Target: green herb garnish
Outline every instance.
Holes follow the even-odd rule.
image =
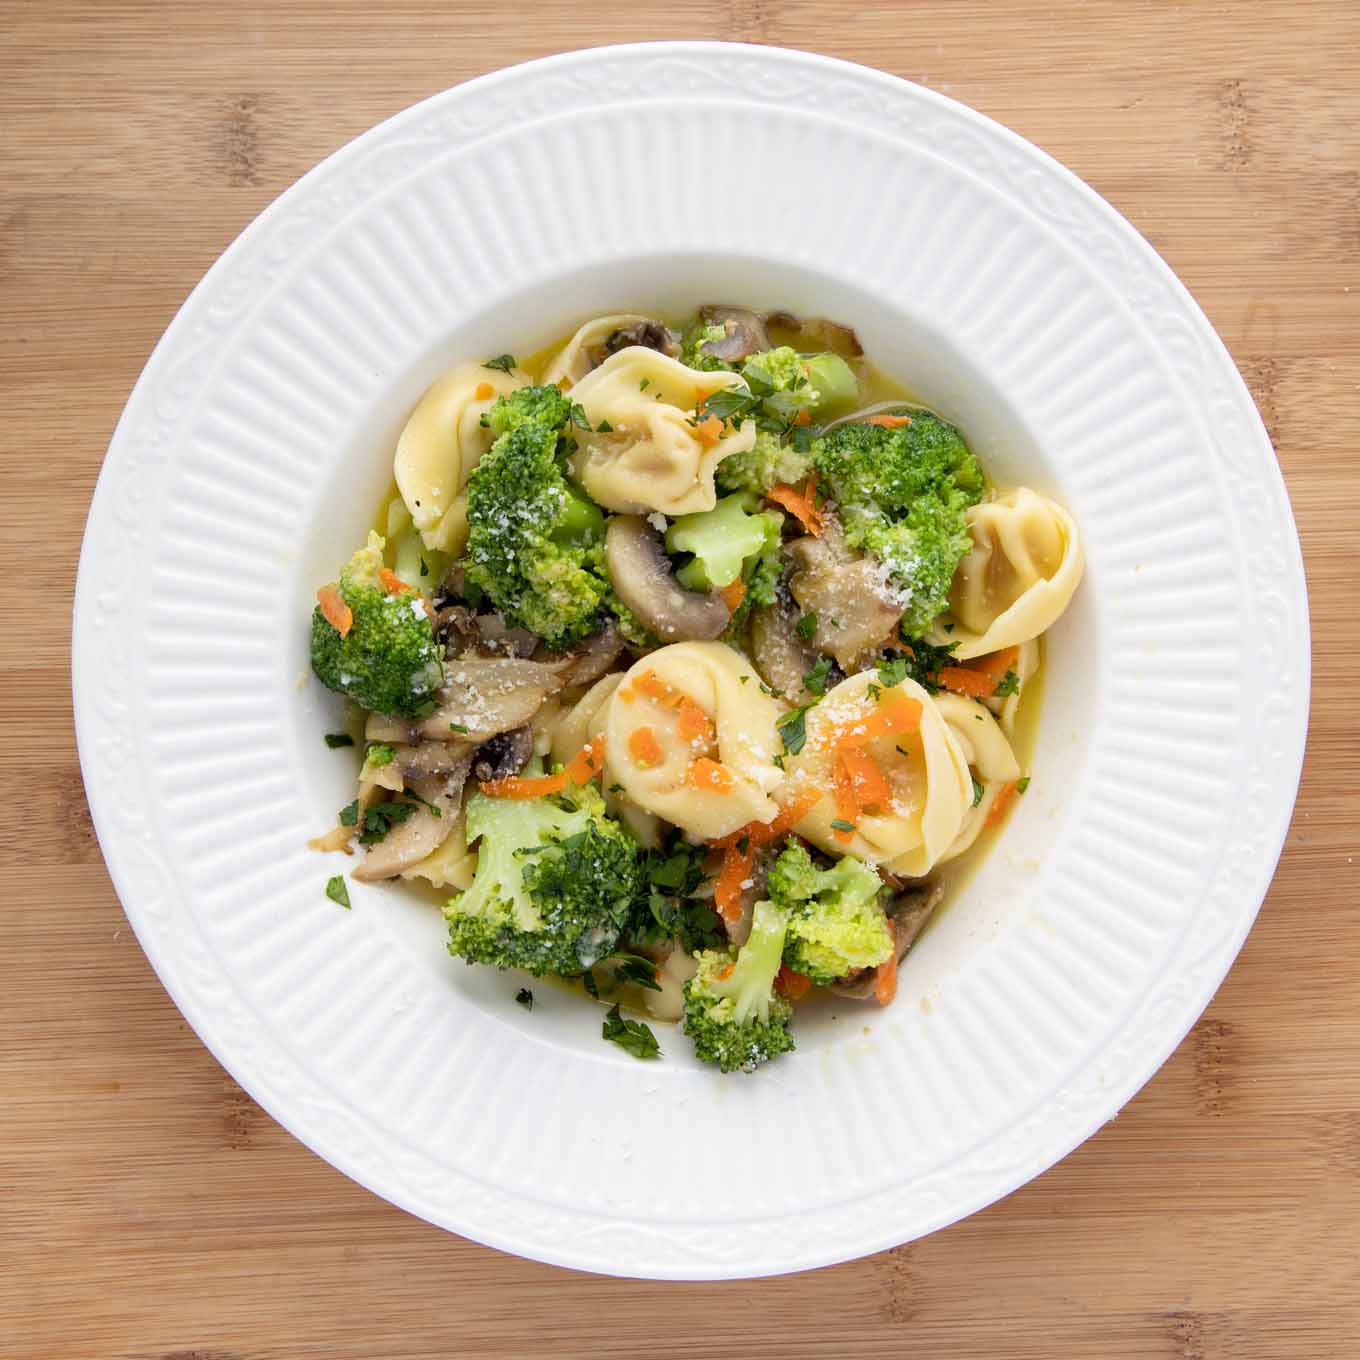
[[[809,613],[800,617],[794,627],[795,634],[803,641],[810,641],[814,635],[817,627],[818,617],[816,613]]]
[[[830,825],[833,830],[844,832],[852,832],[856,829],[852,823],[843,819],[838,818],[832,820]]]
[[[993,693],[996,698],[1008,697],[1019,693],[1019,677],[1015,671],[1008,669],[1003,676],[997,683]]]
[[[359,811],[358,800],[356,799],[339,811],[338,817],[339,825],[350,827],[357,825]]]
[[[1031,782],[1031,777],[1027,775],[1022,777],[1017,781],[1016,788],[1018,793],[1023,795],[1027,790]]]
[[[513,355],[505,353],[487,361],[482,365],[485,369],[500,371],[508,376],[516,366],[516,361]]]
[[[602,1038],[614,1043],[636,1058],[646,1060],[655,1059],[660,1056],[659,1044],[651,1029],[643,1022],[624,1019],[621,1014],[619,1004],[614,1004],[607,1013],[602,1026]]]
[[[970,776],[972,784],[973,793],[971,806],[975,808],[979,805],[984,795],[984,786],[970,771]]]
[[[327,733],[324,738],[326,746],[331,749],[336,749],[355,746],[354,737],[346,733]]]
[[[527,1010],[532,1011],[534,1003],[534,999],[532,991],[527,988],[520,988],[517,992],[514,998],[516,1002]]]
[[[811,670],[804,675],[803,682],[808,691],[820,697],[826,693],[827,682],[834,664],[829,656],[823,655],[818,657]]]
[[[360,844],[367,845],[375,844],[383,840],[393,827],[405,822],[416,810],[417,804],[413,802],[386,802],[372,805],[364,811],[363,829],[358,839]]]
[[[351,903],[345,881],[343,876],[338,875],[330,878],[327,883],[325,891],[328,898],[346,909],[351,909]]]
[[[785,750],[788,754],[797,755],[804,747],[806,740],[806,714],[813,705],[806,705],[797,708],[779,718],[776,724],[784,745]]]

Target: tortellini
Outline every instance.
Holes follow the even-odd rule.
[[[551,756],[555,763],[566,764],[590,742],[605,735],[610,704],[625,675],[620,672],[613,672],[602,677],[589,688],[564,716],[558,718],[552,731]],[[613,778],[606,778],[604,797],[608,811],[626,823],[644,847],[657,848],[661,843],[661,825],[657,817],[634,802],[621,791],[615,791]]]
[[[399,438],[394,463],[394,472],[399,492],[427,549],[458,554],[467,540],[465,485],[470,474],[495,437],[492,431],[482,426],[481,419],[496,399],[526,384],[528,379],[520,373],[506,374],[474,362],[458,365],[429,388],[409,418]]]
[[[780,810],[771,795],[784,778],[774,759],[783,746],[775,725],[782,711],[776,700],[763,692],[759,678],[742,655],[720,642],[685,642],[664,647],[642,658],[630,669],[609,703],[606,725],[606,783],[621,783],[623,793],[640,807],[677,825],[694,841],[717,839],[752,821],[769,822]]]
[[[421,861],[401,871],[400,877],[407,880],[423,879],[437,888],[463,890],[471,885],[476,872],[477,855],[468,848],[462,814],[459,810],[457,823],[439,846]]]
[[[1011,668],[1017,678],[1014,692],[1005,696],[988,698],[982,701],[996,718],[1007,741],[1014,741],[1016,724],[1021,701],[1027,686],[1038,672],[1041,662],[1041,643],[1037,638],[1019,644],[1018,658]]]
[[[920,726],[914,733],[873,737],[864,746],[893,792],[889,806],[861,814],[844,840],[834,824],[839,815],[834,794],[836,752],[830,744],[834,729],[872,715],[878,703],[869,687],[882,688],[876,671],[870,670],[841,681],[806,716],[806,740],[801,752],[786,761],[790,778],[784,801],[789,802],[811,793],[822,795],[793,829],[834,856],[850,855],[902,876],[917,877],[926,874],[954,842],[973,798],[966,757],[932,697],[912,679],[900,681],[901,692],[922,704]]]
[[[737,432],[725,430],[715,438],[695,422],[695,408],[714,392],[742,383],[737,373],[700,372],[651,349],[633,345],[617,352],[581,379],[571,391],[594,429],[578,432],[578,450],[573,459],[574,473],[592,499],[608,510],[638,514],[656,511],[674,516],[712,509],[716,503],[714,471],[723,458],[752,449],[756,436],[754,421],[746,421]]]
[[[974,544],[957,566],[951,587],[950,607],[954,628],[947,639],[958,642],[956,655],[961,661],[1034,639],[1051,626],[1065,610],[1083,574],[1083,556],[1077,525],[1063,507],[1022,486],[969,508],[966,519]]]
[[[1020,777],[1020,769],[1010,744],[993,714],[981,702],[954,694],[942,692],[936,696],[936,706],[954,734],[968,766],[982,789],[977,803],[966,811],[963,822],[953,841],[938,862],[946,862],[970,848],[984,827],[993,804],[1004,786]]]
[[[653,319],[639,314],[613,314],[596,318],[583,324],[547,366],[541,379],[543,385],[565,385],[569,387],[579,382],[593,368],[596,355],[610,337],[621,329],[653,323]]]

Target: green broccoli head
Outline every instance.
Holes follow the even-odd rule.
[[[449,931],[449,951],[471,962],[552,975],[576,976],[612,951],[644,884],[642,855],[631,835],[605,812],[603,798],[591,785],[559,795],[521,800],[473,794],[466,805],[467,840],[478,845],[478,865],[472,886],[450,900],[444,911]]]
[[[774,981],[781,965],[788,914],[768,899],[755,904],[749,940],[735,953],[718,949],[697,954],[698,971],[684,986],[683,1028],[693,1041],[696,1055],[702,1061],[717,1065],[724,1074],[736,1070],[749,1071],[795,1046],[788,1027],[793,1008],[774,992]]]
[[[506,427],[473,471],[468,482],[467,582],[485,592],[511,625],[525,628],[555,647],[565,647],[593,630],[608,587],[602,544],[603,516],[567,482],[558,454],[559,433],[572,408],[555,388],[522,388],[497,402],[487,418]],[[557,426],[543,422],[561,418]]]
[[[688,553],[694,556],[677,571],[677,579],[685,588],[698,591],[724,588],[745,577],[747,568],[753,569],[760,558],[773,550],[778,553],[784,516],[776,510],[758,511],[756,495],[746,492],[727,496],[717,501],[714,509],[678,517],[666,532],[666,547],[670,553]]]
[[[423,602],[411,593],[389,593],[379,580],[385,540],[371,532],[366,546],[354,554],[334,587],[352,614],[352,623],[343,636],[325,617],[320,607],[313,612],[310,645],[312,670],[328,688],[351,697],[364,708],[394,717],[417,718],[427,716],[435,706],[434,693],[443,682],[442,654]]]
[[[763,494],[777,484],[802,484],[814,469],[810,451],[801,451],[789,440],[770,430],[759,430],[754,445],[749,451],[729,455],[717,466],[715,479],[720,489],[730,492],[745,490]]]
[[[915,409],[908,424],[892,428],[860,421],[841,425],[813,442],[813,459],[827,494],[838,506],[848,545],[878,557],[905,608],[901,628],[906,636],[921,636],[946,605],[954,570],[972,542],[966,526],[966,510],[980,499],[984,488],[981,468],[956,429],[936,415]]]
[[[887,960],[896,946],[880,901],[883,884],[876,870],[848,856],[826,870],[817,869],[807,849],[792,837],[770,872],[768,890],[772,901],[788,912],[789,924],[782,958],[789,967],[820,985],[828,985],[858,970],[876,967]]]

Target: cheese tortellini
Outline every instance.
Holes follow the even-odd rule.
[[[755,422],[745,422],[738,431],[725,431],[715,438],[695,422],[695,410],[711,393],[743,383],[736,373],[698,371],[651,349],[633,345],[617,352],[581,379],[571,390],[593,429],[578,433],[578,450],[573,459],[573,471],[590,497],[607,510],[638,514],[655,511],[675,516],[713,509],[717,501],[713,473],[723,458],[752,449],[756,437]]]
[[[882,690],[876,670],[854,675],[838,684],[806,716],[806,741],[801,752],[786,762],[790,777],[785,802],[810,792],[823,795],[795,827],[796,832],[833,855],[850,855],[902,876],[917,877],[926,874],[954,842],[972,801],[972,786],[965,755],[934,699],[911,678],[900,681],[901,692],[922,705],[919,729],[911,734],[875,736],[864,746],[892,790],[890,805],[860,815],[851,834],[837,832],[838,813],[834,792],[836,751],[830,746],[833,730],[870,716],[878,705],[870,686]]]
[[[970,848],[985,825],[993,804],[1004,786],[1020,777],[1020,768],[1010,744],[993,714],[980,701],[941,691],[936,697],[936,706],[950,728],[964,756],[966,763],[981,789],[977,803],[966,811],[962,824],[955,838],[938,862],[946,862]]]
[[[955,626],[948,639],[959,643],[955,654],[961,661],[1034,639],[1051,626],[1065,610],[1083,574],[1083,556],[1077,525],[1063,507],[1022,486],[971,507],[966,516],[974,545],[957,566],[951,587],[950,612]]]
[[[571,386],[579,382],[593,367],[600,351],[611,336],[623,329],[652,323],[653,319],[639,314],[612,314],[593,319],[583,324],[573,335],[562,350],[547,365],[540,380],[545,385]]]
[[[679,826],[693,841],[717,839],[752,821],[769,822],[780,811],[772,795],[784,777],[774,762],[783,745],[775,725],[782,711],[777,701],[762,691],[759,677],[741,654],[720,642],[687,642],[663,647],[642,658],[631,668],[609,702],[606,724],[605,783],[618,782],[631,802]]]
[[[458,365],[429,388],[409,418],[399,438],[393,467],[399,492],[427,549],[457,554],[464,546],[468,533],[465,488],[468,477],[492,442],[495,434],[480,423],[496,399],[529,382],[521,373],[507,374],[473,362]]]

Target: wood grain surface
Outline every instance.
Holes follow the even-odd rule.
[[[1360,479],[1360,4],[1330,3],[853,3],[837,0],[631,0],[625,5],[426,2],[152,3],[2,0],[0,7],[0,859],[5,977],[0,1003],[0,1355],[47,1360],[287,1360],[293,1357],[822,1356],[1247,1358],[1353,1356],[1360,1340],[1360,926],[1356,865]],[[380,119],[443,87],[524,58],[613,41],[688,37],[741,39],[813,49],[879,66],[960,98],[1047,148],[1110,199],[1154,244],[1205,307],[1250,382],[1279,453],[1303,537],[1313,606],[1315,695],[1303,789],[1275,884],[1236,967],[1181,1049],[1119,1117],[1050,1173],[984,1212],[929,1239],[845,1266],[768,1281],[678,1286],[594,1278],[503,1256],[414,1220],[342,1177],[276,1126],[222,1071],[169,1002],[125,923],[92,835],[73,743],[68,682],[69,604],[85,512],[109,435],[147,354],[196,280],[254,215],[316,161]]]

